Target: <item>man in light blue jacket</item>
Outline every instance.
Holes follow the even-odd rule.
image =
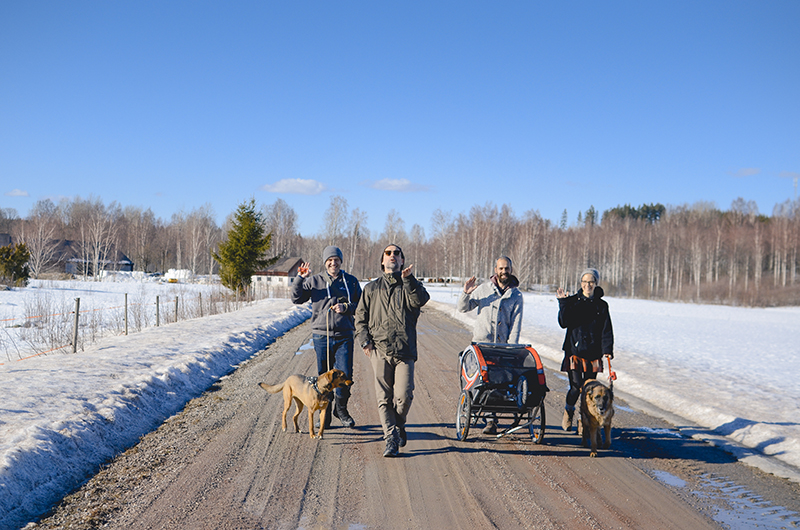
[[[518,287],[519,281],[512,273],[512,260],[506,256],[501,256],[496,261],[493,277],[477,286],[475,275],[467,280],[457,303],[457,309],[461,312],[465,313],[477,308],[477,315],[473,330],[472,342],[506,343],[513,344],[519,343],[523,313],[523,297]],[[489,419],[483,433],[492,434],[497,433],[496,420]]]

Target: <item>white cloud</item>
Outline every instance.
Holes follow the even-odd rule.
[[[756,175],[761,173],[761,170],[758,168],[742,168],[735,172],[734,177],[747,177]]]
[[[430,190],[430,186],[421,185],[413,183],[407,179],[392,179],[386,178],[376,181],[367,182],[364,184],[374,189],[389,191],[409,192],[426,191]]]
[[[273,193],[289,193],[307,195],[316,195],[323,192],[327,189],[325,185],[313,179],[282,179],[274,183],[262,186],[262,190]]]
[[[26,191],[18,189],[15,189],[5,193],[6,196],[13,197],[28,197],[29,193]]]

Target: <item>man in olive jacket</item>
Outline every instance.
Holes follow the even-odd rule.
[[[413,399],[414,379],[414,365],[417,358],[417,345],[416,326],[420,311],[430,297],[422,284],[411,273],[412,265],[404,268],[404,256],[401,248],[393,243],[384,248],[381,258],[383,275],[365,286],[355,317],[356,339],[371,362],[375,376],[375,385],[379,413],[386,443],[383,457],[392,457],[397,455],[399,447],[405,446],[407,439],[405,428],[407,415]]]

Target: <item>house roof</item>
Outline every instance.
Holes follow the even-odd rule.
[[[57,245],[55,253],[59,261],[85,262],[85,258],[80,248],[80,242],[71,240],[60,240]],[[100,262],[104,264],[132,264],[131,260],[123,253],[117,249],[114,245],[111,245],[109,251],[100,255]]]
[[[288,257],[279,259],[276,263],[269,267],[255,272],[256,275],[287,275],[291,273],[294,268],[300,265],[304,261],[299,257]]]

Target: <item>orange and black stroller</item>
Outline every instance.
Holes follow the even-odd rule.
[[[499,421],[504,419],[511,420],[511,425],[497,434],[497,438],[528,428],[533,442],[541,445],[545,430],[545,413],[544,398],[548,391],[542,362],[536,350],[529,345],[489,343],[473,343],[460,354],[459,367],[461,391],[456,414],[456,424],[457,438],[462,441],[467,439],[470,428],[482,419],[495,418]]]

